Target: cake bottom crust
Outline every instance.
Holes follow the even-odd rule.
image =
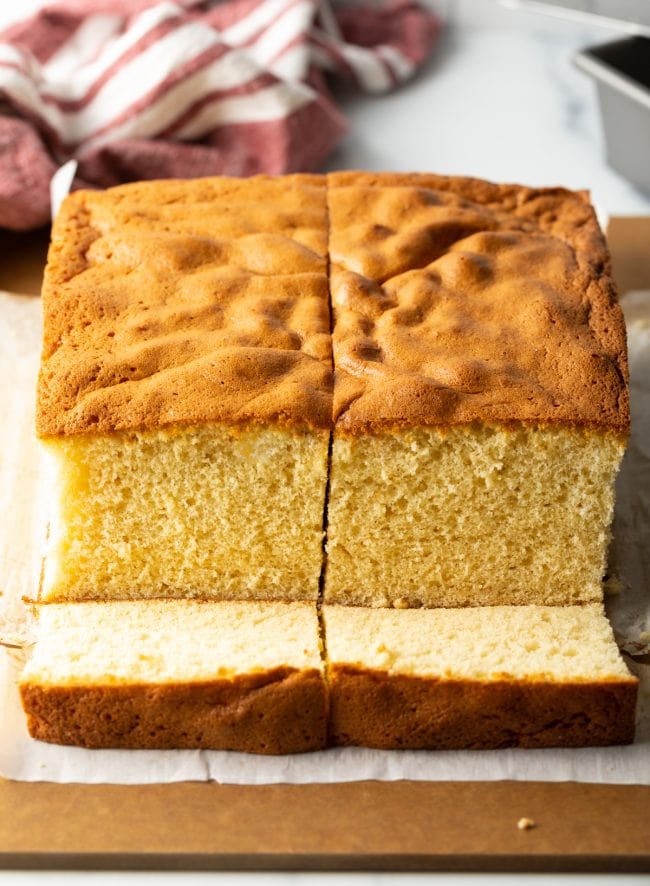
[[[329,672],[330,698],[329,745],[353,745],[384,749],[473,749],[569,747],[630,744],[634,738],[637,681],[633,678],[625,681],[556,683],[540,681],[498,681],[442,680],[384,673],[334,665]]]
[[[20,689],[31,737],[46,742],[95,748],[164,749],[181,748],[231,750],[270,755],[293,753],[321,749],[326,745],[327,721],[327,694],[322,675],[316,670],[277,669],[263,674],[242,676],[235,679],[182,684],[83,686],[52,686],[24,683]]]

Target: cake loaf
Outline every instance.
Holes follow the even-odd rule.
[[[449,606],[519,604],[575,604],[600,600],[614,496],[614,480],[624,449],[629,421],[625,330],[611,275],[607,249],[586,195],[558,189],[538,189],[429,175],[334,173],[328,177],[330,268],[335,379],[325,590],[326,602],[362,606]]]
[[[166,596],[316,600],[321,570],[329,433],[333,429],[327,512],[326,601],[351,605],[438,606],[593,602],[599,600],[613,505],[613,486],[629,424],[624,325],[609,271],[608,252],[585,194],[422,175],[340,173],[328,176],[151,182],[69,197],[55,227],[44,287],[45,336],[38,400],[38,429],[51,454],[54,492],[43,600]]]
[[[318,623],[315,604],[303,603],[162,601],[147,600],[48,604],[39,607],[35,648],[20,680],[20,690],[31,736],[43,741],[94,748],[191,748],[226,749],[265,754],[284,754],[322,748],[326,739],[327,697],[320,652]]]
[[[513,747],[530,748],[624,744],[633,741],[637,682],[627,669],[616,647],[612,630],[599,603],[565,607],[507,606],[404,610],[325,606],[324,611],[330,703],[330,743],[390,749],[475,749]]]
[[[44,343],[38,392],[37,429],[49,453],[52,487],[51,516],[35,648],[19,684],[31,734],[41,740],[94,747],[192,747],[284,754],[343,743],[385,748],[465,748],[573,746],[625,743],[633,738],[636,683],[620,657],[602,607],[602,586],[616,475],[629,427],[625,332],[602,235],[585,194],[427,175],[340,173],[321,176],[152,182],[69,196],[55,224],[44,289]]]
[[[44,342],[38,391],[37,430],[48,450],[52,477],[52,509],[42,597],[46,601],[98,598],[193,597],[317,600],[320,576],[332,385],[328,302],[325,181],[321,177],[297,175],[283,178],[221,179],[135,183],[101,192],[78,191],[66,199],[55,222],[43,289]]]

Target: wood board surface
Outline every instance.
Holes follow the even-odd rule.
[[[141,786],[75,785],[0,782],[0,866],[19,868],[242,870],[559,871],[605,871],[634,872],[650,870],[650,787],[557,783],[495,782],[357,782],[348,784],[243,786],[190,783]],[[536,827],[521,831],[516,825],[522,816],[533,820]]]

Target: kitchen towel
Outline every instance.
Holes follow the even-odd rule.
[[[367,92],[382,93],[409,78],[429,54],[440,24],[435,16],[412,0],[399,0],[334,9],[327,0],[174,0],[69,0],[43,9],[34,16],[0,33],[0,226],[23,231],[49,221],[49,182],[57,167],[73,157],[79,162],[75,186],[105,187],[136,179],[309,171],[318,167],[345,132],[345,120],[329,93],[326,76],[336,74]]]

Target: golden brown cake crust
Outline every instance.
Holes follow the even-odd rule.
[[[626,435],[629,423],[625,329],[612,278],[607,248],[586,193],[493,184],[475,179],[421,175],[342,172],[329,174],[331,292],[334,318],[334,418],[339,433],[359,434],[409,426],[523,422],[580,426]]]
[[[633,678],[621,681],[566,684],[540,681],[500,681],[442,680],[370,671],[347,665],[333,665],[329,672],[330,697],[329,744],[356,745],[385,749],[482,749],[512,747],[522,748],[600,746],[632,743],[634,734],[637,681]]]
[[[279,668],[271,672],[211,682],[184,684],[85,686],[47,686],[39,684],[21,684],[20,691],[31,737],[42,741],[93,748],[129,748],[133,749],[192,748],[233,750],[264,754],[285,754],[321,749],[326,744],[327,698],[326,686],[319,671]]]
[[[559,189],[538,189],[433,175],[352,173],[320,175],[134,183],[102,192],[76,192],[67,199],[55,223],[43,293],[45,329],[36,425],[42,437],[223,422],[231,425],[261,423],[328,429],[334,421],[340,433],[357,434],[414,426],[484,423],[581,426],[626,435],[629,424],[625,332],[604,240],[586,195]],[[333,410],[327,257],[328,228],[335,373]]]
[[[43,289],[44,343],[38,395],[37,430],[42,437],[216,422],[232,424],[271,423],[297,427],[328,428],[331,422],[332,379],[327,272],[327,221],[324,177],[298,175],[279,178],[213,179],[135,183],[100,192],[78,191],[67,198],[55,222]]]

